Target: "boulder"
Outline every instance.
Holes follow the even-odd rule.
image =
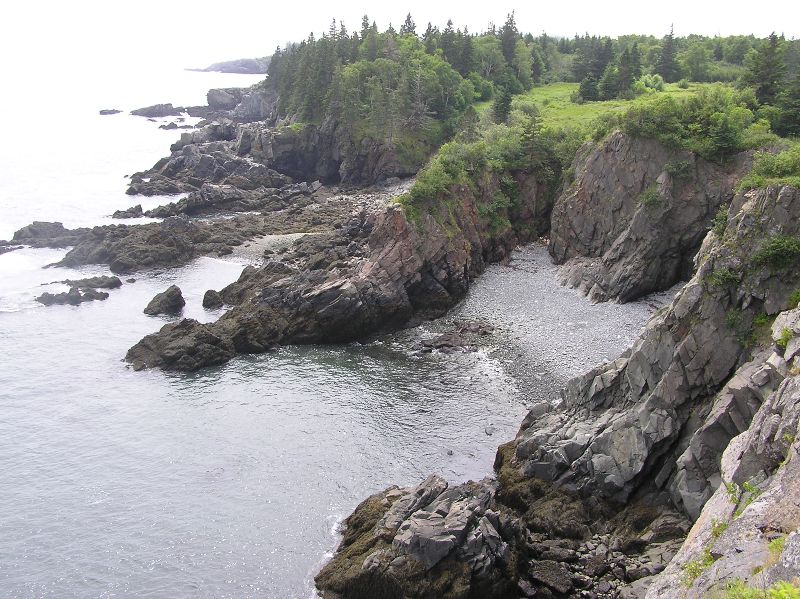
[[[116,109],[101,109],[99,112],[100,115],[112,115],[121,113],[123,111]]]
[[[224,301],[220,293],[212,289],[205,292],[202,302],[202,306],[207,309],[216,309],[221,307],[224,305]]]
[[[115,289],[122,286],[122,282],[118,277],[102,275],[103,276],[92,277],[83,279],[73,280],[69,279],[57,282],[64,284],[83,290],[94,289]]]
[[[176,315],[181,313],[185,303],[180,289],[177,285],[172,285],[164,291],[154,296],[145,308],[144,313],[150,315]]]
[[[138,218],[143,216],[143,210],[141,204],[138,204],[134,206],[125,210],[117,210],[112,214],[112,218],[117,219]]]

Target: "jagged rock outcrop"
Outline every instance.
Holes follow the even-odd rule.
[[[173,145],[172,155],[159,161],[152,169],[132,176],[127,194],[160,195],[197,191],[206,183],[233,185],[243,190],[253,190],[261,187],[278,188],[291,184],[292,179],[248,157],[238,155],[234,150],[234,142],[224,140],[234,133],[236,127],[231,123],[215,123],[198,131],[184,134],[179,142]]]
[[[201,255],[230,253],[232,247],[270,231],[263,216],[244,216],[212,222],[192,222],[184,217],[169,218],[159,223],[150,223],[142,225],[112,225],[83,229],[67,230],[59,223],[35,223],[18,231],[15,235],[24,243],[37,247],[61,247],[72,245],[72,249],[55,266],[77,267],[88,264],[107,264],[112,272],[118,274],[130,273],[145,269],[182,265]]]
[[[600,367],[568,384],[560,409],[524,424],[516,443],[516,458],[525,475],[549,480],[576,492],[596,495],[624,503],[644,480],[655,480],[658,485],[672,487],[673,496],[688,514],[695,517],[710,484],[719,483],[706,453],[716,451],[717,462],[727,440],[746,429],[754,409],[746,405],[764,393],[757,387],[741,392],[742,382],[735,380],[716,397],[721,405],[735,403],[738,411],[729,411],[730,420],[720,419],[713,409],[715,394],[747,358],[760,314],[773,315],[787,307],[791,293],[800,285],[800,272],[795,268],[778,268],[757,258],[772,238],[800,236],[800,191],[790,186],[738,194],[730,208],[727,227],[722,240],[711,232],[697,258],[699,269],[691,281],[678,293],[671,306],[652,319],[630,351],[612,363]],[[676,460],[689,449],[682,459],[682,474],[676,477]],[[756,378],[767,386],[770,373],[761,373]],[[697,468],[685,466],[701,457]]]
[[[800,364],[800,309],[780,314],[771,328],[775,351],[762,354],[760,363],[770,371],[774,390],[763,399],[748,428],[728,444],[721,461],[719,478],[726,484],[719,484],[703,509],[680,551],[664,572],[655,578],[646,599],[668,596],[678,599],[707,597],[735,582],[753,589],[766,589],[779,582],[800,579],[800,442],[797,435],[800,418],[800,380],[797,375]],[[766,378],[751,374],[753,367],[749,364],[739,370],[735,378],[747,379],[756,384]]]
[[[499,185],[495,175],[481,181],[477,194],[465,186],[453,190],[453,203],[435,203],[414,223],[399,205],[359,213],[333,234],[298,240],[289,256],[280,261],[269,261],[260,270],[246,269],[238,281],[221,292],[226,302],[235,306],[214,324],[182,323],[179,336],[174,325],[168,325],[130,349],[126,358],[137,368],[158,367],[169,369],[192,370],[208,365],[203,359],[211,354],[215,363],[236,353],[259,353],[278,343],[348,342],[385,329],[401,326],[413,317],[424,318],[440,316],[466,293],[470,282],[491,261],[502,259],[521,239],[527,240],[538,227],[530,221],[545,191],[530,183],[512,219],[515,228],[494,229],[479,213],[479,206],[490,203]],[[199,344],[216,346],[215,352],[203,351],[197,356],[192,348],[195,335]]]
[[[41,247],[62,248],[74,245],[91,230],[87,228],[67,229],[59,222],[52,222],[34,221],[33,223],[22,228],[15,232],[10,243],[20,243],[34,247]]]
[[[651,292],[669,288],[679,281],[688,279],[693,271],[692,261],[719,208],[730,203],[739,179],[749,168],[751,157],[746,153],[733,157],[729,164],[720,165],[709,162],[689,152],[673,150],[652,139],[633,138],[619,131],[597,144],[587,144],[578,154],[573,164],[576,180],[567,186],[553,208],[550,251],[557,264],[566,263],[562,270],[563,282],[584,291],[595,301],[615,300],[629,301]]]
[[[74,287],[76,287],[81,290],[92,289],[115,289],[122,286],[122,282],[117,276],[110,276],[102,275],[98,276],[75,280],[69,279],[57,282]]]
[[[172,285],[164,291],[155,295],[144,309],[144,313],[151,316],[160,315],[176,315],[181,313],[186,303],[182,295],[181,289],[177,285]]]

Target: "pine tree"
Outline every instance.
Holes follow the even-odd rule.
[[[400,35],[416,35],[416,26],[414,22],[410,13],[408,13],[404,23],[400,29]]]
[[[423,42],[425,46],[425,50],[427,54],[434,54],[437,44],[438,30],[432,26],[433,25],[429,22],[426,30],[423,36]]]
[[[507,63],[512,65],[514,58],[517,40],[519,37],[519,33],[515,23],[515,15],[513,10],[507,17],[507,19],[500,31],[500,35],[502,46],[502,51]]]
[[[365,40],[370,30],[370,24],[368,16],[365,14],[362,18],[361,30],[360,35],[361,40]]]
[[[456,54],[455,50],[456,38],[452,20],[448,20],[446,27],[442,32],[440,38],[439,46],[442,50],[446,60],[452,61]]]
[[[498,88],[492,107],[492,112],[495,123],[501,124],[506,122],[510,113],[512,98],[511,94],[505,86],[502,86]]]
[[[769,37],[766,43],[762,44],[753,55],[748,65],[748,71],[745,77],[746,81],[753,86],[759,103],[774,105],[783,86],[786,70],[782,54],[781,39],[773,32]]]
[[[540,51],[538,45],[534,44],[531,49],[532,63],[532,79],[535,84],[541,84],[544,77],[545,65]]]
[[[584,101],[594,101],[598,100],[598,87],[596,79],[590,74],[580,82],[578,94]]]
[[[776,132],[780,135],[787,136],[791,135],[796,136],[800,136],[800,73],[798,73],[784,91],[778,96],[777,105],[780,111],[779,117],[775,127]]]
[[[677,81],[679,77],[679,67],[677,61],[677,50],[674,38],[673,28],[671,27],[669,34],[663,38],[663,41],[660,55],[655,65],[655,70],[657,74],[661,75],[664,80],[669,83]]]
[[[631,48],[630,55],[630,66],[631,74],[634,80],[638,80],[642,75],[642,54],[637,42],[634,42]]]

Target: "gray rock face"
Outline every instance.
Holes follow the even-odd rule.
[[[123,111],[121,111],[117,109],[101,109],[99,112],[100,115],[112,115],[121,113]]]
[[[687,514],[696,516],[709,490],[719,484],[714,465],[729,439],[746,428],[760,400],[774,382],[774,370],[742,371],[742,379],[735,379],[717,396],[716,392],[747,357],[754,319],[759,313],[774,314],[786,308],[790,293],[800,285],[800,272],[795,269],[776,269],[753,261],[767,235],[800,235],[800,190],[783,186],[737,196],[730,209],[726,233],[720,241],[711,233],[698,257],[698,272],[676,297],[672,305],[651,320],[631,350],[617,360],[568,383],[560,409],[524,423],[516,442],[516,459],[524,474],[557,483],[567,489],[624,503],[644,479],[668,486]],[[735,273],[737,284],[719,276],[719,272]],[[719,407],[713,410],[715,394]]]
[[[261,187],[270,188],[281,188],[293,182],[290,178],[248,157],[237,154],[231,139],[237,130],[236,125],[229,121],[214,123],[197,131],[184,133],[180,141],[173,145],[171,157],[160,160],[151,170],[132,175],[127,194],[158,195],[197,191],[206,183],[234,186],[241,190],[254,190]]]
[[[150,315],[178,315],[186,304],[179,286],[173,285],[162,292],[153,297],[153,298],[144,309],[144,313]]]
[[[212,89],[207,92],[207,102],[209,107],[213,110],[232,110],[241,102],[243,94],[242,88],[231,88],[227,89]]]
[[[578,154],[573,165],[577,179],[564,190],[553,209],[550,250],[556,262],[565,264],[562,270],[563,282],[580,289],[596,301],[614,300],[629,301],[651,292],[669,288],[680,280],[688,279],[693,271],[692,261],[720,206],[727,205],[733,197],[736,183],[749,167],[751,159],[748,154],[737,155],[729,166],[719,166],[689,153],[668,149],[655,140],[633,138],[617,131],[600,144],[586,146]],[[641,201],[647,191],[656,192],[657,196],[645,202]]]

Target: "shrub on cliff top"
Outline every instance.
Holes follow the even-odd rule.
[[[763,188],[768,186],[789,185],[800,188],[800,143],[795,143],[787,149],[776,154],[765,152],[761,152],[757,154],[751,171],[741,182],[739,186],[740,191],[756,188]]]

